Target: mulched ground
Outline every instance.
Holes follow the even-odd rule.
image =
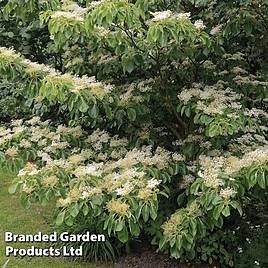
[[[139,248],[141,249],[137,252],[127,255],[120,257],[114,265],[113,267],[116,268],[209,268],[214,267],[216,268],[216,266],[203,265],[192,265],[169,259],[168,256],[160,254],[155,253],[152,249],[148,248]]]

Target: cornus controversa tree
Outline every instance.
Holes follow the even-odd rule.
[[[198,259],[202,254],[207,256],[200,246],[205,240],[212,249],[209,240],[211,234],[219,233],[232,218],[242,217],[244,201],[256,193],[261,198],[265,198],[268,181],[267,111],[268,83],[267,77],[268,1],[59,1],[14,0],[1,2],[1,35],[9,38],[1,39],[0,58],[1,81],[18,82],[24,87],[22,104],[31,110],[27,118],[4,125],[0,130],[1,164],[19,173],[10,189],[11,193],[19,192],[24,205],[29,206],[33,201],[46,202],[57,199],[56,226],[76,232],[96,231],[107,234],[107,242],[98,247],[93,245],[87,247],[87,257],[103,259],[113,258],[115,254],[138,237],[146,238],[161,251],[177,259]],[[35,51],[33,56],[21,49],[20,42],[26,37],[17,34],[18,29],[24,29],[25,33],[39,41],[34,44],[29,43],[28,51]],[[231,266],[231,257],[226,257],[225,251],[215,248],[211,250],[210,262],[217,260]],[[30,114],[42,117],[34,117],[28,121]]]

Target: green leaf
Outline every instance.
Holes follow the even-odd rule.
[[[137,237],[137,235],[138,237],[140,233],[140,229],[138,223],[134,223],[131,219],[129,222],[129,225],[130,231],[132,235]]]
[[[12,184],[8,189],[8,191],[10,194],[14,194],[16,191],[18,184],[17,182],[16,184]]]
[[[139,219],[142,212],[142,205],[138,205],[137,209],[136,209],[135,214],[137,221]]]
[[[181,169],[181,168],[180,164],[176,163],[173,167],[173,175],[177,175]]]
[[[83,207],[82,212],[83,210],[83,215],[86,216],[88,215],[89,209],[88,205],[86,203]]]
[[[210,126],[208,130],[208,135],[209,137],[213,137],[219,134],[221,129],[219,125],[215,124],[214,124]]]
[[[117,236],[119,240],[123,243],[126,243],[128,240],[128,232],[126,226],[124,226],[124,228],[119,232],[117,232]]]
[[[179,195],[178,194],[177,201],[178,206],[182,206],[185,200],[185,193],[183,193]]]
[[[79,213],[79,204],[77,203],[73,205],[70,210],[70,214],[74,219]]]
[[[56,221],[56,225],[61,225],[64,221],[65,216],[66,212],[66,210],[65,210],[61,212],[57,215]]]
[[[197,192],[198,192],[200,186],[200,182],[197,180],[191,185],[190,189],[190,193],[193,194]]]
[[[125,73],[127,71],[129,73],[130,73],[134,70],[135,66],[133,59],[134,58],[132,58],[127,55],[126,57],[125,54],[122,58],[123,69]]]
[[[74,223],[74,218],[73,217],[69,217],[65,219],[65,222],[67,226],[72,226]]]
[[[176,246],[178,250],[180,250],[182,246],[182,236],[180,235],[178,235],[176,241]]]
[[[24,208],[29,208],[31,203],[30,203],[29,199],[27,195],[23,195],[21,198],[20,203],[21,201],[21,203]]]
[[[173,247],[170,249],[171,255],[173,258],[178,259],[180,258],[180,254],[179,251],[175,245],[174,247]]]
[[[266,183],[265,172],[264,171],[260,173],[262,174],[258,177],[258,183],[261,188],[264,189],[266,188]]]
[[[191,231],[193,238],[196,234],[197,230],[197,224],[195,220],[193,219],[188,220],[190,221],[190,225]]]
[[[115,231],[117,232],[121,231],[124,227],[125,226],[123,222],[121,221],[117,221],[116,225],[115,226]]]
[[[110,216],[105,219],[105,220],[103,229],[106,230],[109,225],[109,223],[112,219],[112,216]]]
[[[79,106],[78,108],[81,113],[86,113],[89,107],[89,106],[86,102],[84,98],[82,98],[80,104],[79,102]],[[71,108],[71,111],[73,107],[70,107],[69,109]],[[73,105],[73,102],[70,103]]]
[[[241,206],[237,201],[233,200],[234,201],[230,202],[230,205],[235,209],[237,209],[241,217],[243,214],[242,207]]]
[[[127,111],[128,118],[131,120],[129,121],[133,121],[131,122],[135,121],[136,117],[136,113],[135,109],[131,108],[128,108]]]
[[[160,241],[159,242],[159,249],[161,250],[163,248],[166,243],[166,237],[161,237]]]
[[[99,111],[99,110],[96,104],[94,104],[90,110],[89,114],[92,118],[96,119],[94,118],[97,118]]]
[[[216,206],[213,211],[213,218],[216,220],[218,220],[219,217],[224,207],[224,206],[225,205],[221,204],[217,206]]]
[[[164,183],[169,182],[171,181],[171,177],[170,176],[167,172],[163,172],[161,175],[162,179]]]
[[[142,214],[144,222],[147,222],[149,218],[149,208],[147,204],[145,204],[142,210]]]
[[[100,195],[96,195],[92,197],[92,202],[95,206],[96,205],[100,206],[101,205],[103,201],[103,197]]]
[[[118,110],[116,113],[115,118],[116,116],[116,119],[120,122],[118,123],[122,123],[123,119],[125,115],[125,111],[123,110]]]
[[[185,115],[189,118],[191,114],[191,108],[189,105],[185,110]]]
[[[105,110],[105,112],[108,118],[112,118],[113,116],[112,110],[110,106],[106,103],[104,101],[103,105]]]
[[[155,203],[151,203],[150,210],[150,215],[153,220],[155,220],[157,217],[157,209],[155,205],[153,204]]]
[[[222,211],[222,214],[226,217],[230,216],[230,209],[228,205],[227,206],[226,205]]]

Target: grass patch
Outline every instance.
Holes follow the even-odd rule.
[[[7,268],[57,268],[81,268],[85,267],[90,268],[100,267],[91,264],[85,263],[71,262],[67,260],[58,258],[48,257],[13,257],[7,258],[5,255],[5,250],[6,244],[4,240],[4,232],[9,231],[18,234],[34,234],[40,231],[44,233],[49,233],[49,225],[45,222],[45,217],[48,216],[48,211],[43,207],[37,205],[33,206],[29,209],[24,209],[21,205],[18,196],[9,194],[8,191],[12,175],[0,171],[0,232],[1,236],[0,241],[0,267],[2,267],[9,258]],[[46,247],[50,244],[32,243],[8,243],[9,246],[24,248],[27,248],[33,245],[40,247]]]

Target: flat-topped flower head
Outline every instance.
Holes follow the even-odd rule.
[[[151,21],[155,22],[167,20],[167,19],[172,18],[179,20],[188,20],[190,17],[190,12],[186,13],[173,13],[172,11],[168,10],[164,11],[161,11],[152,13],[153,17],[154,16],[151,20]]]
[[[204,25],[202,20],[198,20],[196,21],[195,21],[194,25],[198,30],[202,30],[205,29],[205,25]]]
[[[76,2],[72,1],[63,1],[63,3],[62,10],[54,12],[51,16],[52,19],[55,18],[61,17],[66,19],[70,19],[78,21],[84,21],[84,17],[88,10],[88,8],[84,8],[79,6]]]
[[[224,189],[221,189],[219,194],[222,198],[227,199],[231,198],[232,197],[236,195],[234,194],[238,193],[233,189],[229,187],[228,187]]]
[[[152,21],[156,22],[157,21],[161,21],[169,18],[173,16],[173,14],[170,10],[166,10],[166,11],[155,12],[151,14],[155,17],[152,18]]]
[[[137,197],[142,200],[146,200],[150,199],[154,192],[151,188],[147,188],[145,189],[141,189],[138,194]]]
[[[7,157],[14,158],[18,155],[18,149],[15,147],[12,147],[8,148],[5,152],[5,154]]]
[[[55,187],[58,183],[59,182],[59,178],[57,176],[53,175],[52,176],[44,177],[41,183],[42,183],[42,185],[46,188],[51,188]]]
[[[184,19],[188,20],[190,18],[191,14],[190,12],[179,12],[181,13],[176,13],[175,15],[177,19]]]
[[[106,0],[100,0],[98,1],[93,1],[89,3],[89,8],[95,8],[105,3],[106,2],[108,1]]]
[[[1,58],[8,62],[10,62],[14,61],[19,60],[21,56],[19,52],[18,54],[13,48],[0,47],[0,60]]]
[[[178,99],[184,103],[184,104],[188,104],[189,102],[194,101],[197,109],[201,111],[206,114],[210,115],[223,114],[225,110],[230,109],[237,111],[242,109],[242,105],[240,104],[240,100],[242,95],[237,93],[230,88],[226,88],[224,84],[223,84],[220,79],[217,83],[211,86],[204,86],[200,84],[193,84],[191,89],[186,88],[178,95]]]
[[[211,29],[210,34],[212,35],[216,35],[220,33],[221,33],[222,29],[222,25],[219,25],[215,26],[215,27]]]
[[[161,182],[161,180],[158,180],[153,178],[149,180],[147,184],[147,188],[152,189],[159,185]]]
[[[25,66],[26,67],[26,71],[30,73],[37,73],[41,72],[53,74],[57,74],[58,72],[53,68],[49,66],[44,64],[40,64],[35,62],[33,62],[27,59],[23,59],[22,62]]]
[[[129,211],[130,206],[129,205],[125,203],[120,201],[121,200],[110,200],[106,205],[107,208],[110,213],[115,213],[119,215],[120,216],[127,216]]]
[[[169,220],[164,223],[161,227],[163,230],[164,237],[165,236],[170,237],[175,236],[178,232],[183,221],[183,217],[179,214],[177,213],[173,213],[175,214],[172,214]]]

